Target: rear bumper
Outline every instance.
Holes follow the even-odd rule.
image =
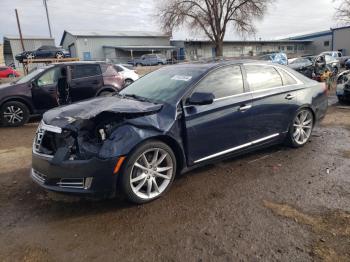
[[[54,164],[50,158],[33,153],[32,158],[32,169],[30,175],[34,182],[47,190],[65,193],[84,195],[92,195],[107,196],[112,195],[116,192],[117,176],[113,174],[114,167],[118,159],[109,159],[105,160],[94,158],[90,160],[71,160],[63,161],[58,164]]]

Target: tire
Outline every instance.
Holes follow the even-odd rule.
[[[64,58],[64,54],[62,52],[58,52],[55,54],[55,58],[57,59],[61,59]]]
[[[291,147],[298,148],[304,146],[309,140],[311,136],[313,130],[314,124],[314,118],[313,114],[311,110],[307,108],[302,108],[297,111],[290,125],[289,131],[287,135],[287,142]]]
[[[133,83],[134,81],[131,79],[126,79],[124,85],[126,87]]]
[[[344,104],[346,102],[344,98],[340,96],[337,96],[338,100],[338,101],[340,104]]]
[[[176,158],[171,148],[164,143],[156,140],[152,140],[144,143],[134,150],[128,157],[123,165],[121,180],[121,184],[122,190],[129,201],[138,204],[142,204],[150,202],[164,195],[170,188],[176,173]],[[159,172],[155,172],[157,168]]]
[[[15,101],[11,101],[6,103],[1,107],[0,112],[0,117],[1,123],[5,126],[16,127],[21,126],[28,122],[29,118],[29,111],[28,107],[24,104],[20,102]]]
[[[336,77],[338,75],[339,71],[340,70],[336,67],[334,67],[333,69],[333,73]]]
[[[14,74],[10,74],[6,77],[11,78],[15,78],[17,76]]]
[[[30,52],[31,53],[28,53],[24,56],[26,56],[26,59],[34,59],[35,57],[35,55],[34,54]]]

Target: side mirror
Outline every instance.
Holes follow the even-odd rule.
[[[190,98],[188,98],[187,103],[190,105],[208,105],[213,103],[215,98],[213,94],[212,93],[208,93],[196,92],[192,94]]]

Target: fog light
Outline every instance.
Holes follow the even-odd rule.
[[[90,188],[92,183],[93,177],[86,177],[84,183],[84,189],[89,189]]]

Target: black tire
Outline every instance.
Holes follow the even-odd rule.
[[[30,113],[28,107],[24,104],[20,102],[16,101],[10,101],[1,106],[0,113],[0,120],[3,126],[16,127],[21,126],[27,123],[28,122]],[[14,114],[10,115],[10,114],[14,112],[17,112],[14,117]]]
[[[125,88],[126,87],[134,82],[132,79],[126,79],[124,83]]]
[[[29,52],[30,53],[26,53],[25,57],[26,55],[26,59],[34,59],[35,57],[35,55],[33,53]]]
[[[338,100],[340,104],[344,104],[346,102],[344,98],[340,96],[337,96]]]
[[[64,58],[64,54],[62,52],[58,52],[55,54],[55,58],[57,59],[61,59]]]
[[[289,131],[287,135],[286,140],[287,144],[292,147],[295,148],[303,147],[309,140],[311,136],[313,129],[315,121],[314,116],[310,108],[302,108],[298,110],[293,118],[292,122],[290,124]],[[308,131],[307,138],[302,142],[298,141],[298,140],[294,135],[297,131],[296,132],[297,127],[294,126],[296,122],[296,118],[304,111],[308,113],[308,118],[309,116],[311,120],[310,127],[307,129],[311,129]],[[306,122],[305,120],[304,124]]]
[[[11,78],[15,78],[17,76],[14,74],[10,74],[6,77]]]
[[[127,158],[123,164],[122,168],[120,184],[122,190],[126,197],[130,202],[138,204],[142,204],[150,202],[163,196],[169,189],[175,177],[176,171],[176,158],[172,150],[169,146],[164,143],[157,140],[151,140],[142,144],[135,149]],[[147,158],[153,155],[148,155],[154,150],[158,150],[157,156],[161,155],[161,158],[166,152],[167,156],[159,165],[155,164],[152,160],[150,163],[150,167],[149,172],[139,169],[133,165],[141,159],[143,154],[146,154]],[[167,166],[171,160],[172,169],[168,170],[172,173],[166,180],[153,174],[151,174],[152,170],[156,170],[158,168],[162,168],[160,165],[165,161]],[[138,186],[143,182],[143,186],[141,186],[140,190],[137,195],[134,191],[131,179],[133,178],[135,179],[135,175],[140,172],[141,170],[141,175],[136,176],[136,177],[143,176],[147,176],[140,180],[140,184]],[[149,182],[151,184],[151,188],[158,189],[157,195],[151,196],[150,195],[146,196]],[[158,180],[159,188],[152,183],[152,179],[156,181],[156,179],[163,179],[162,183],[165,183],[165,187],[164,184],[160,184]],[[140,191],[146,186],[146,194]],[[140,197],[140,194],[144,194],[144,197]],[[163,191],[159,192],[160,188]],[[154,164],[153,169],[152,168],[153,163]]]
[[[337,76],[339,72],[339,71],[338,67],[334,67],[333,70],[334,77],[335,76]]]

